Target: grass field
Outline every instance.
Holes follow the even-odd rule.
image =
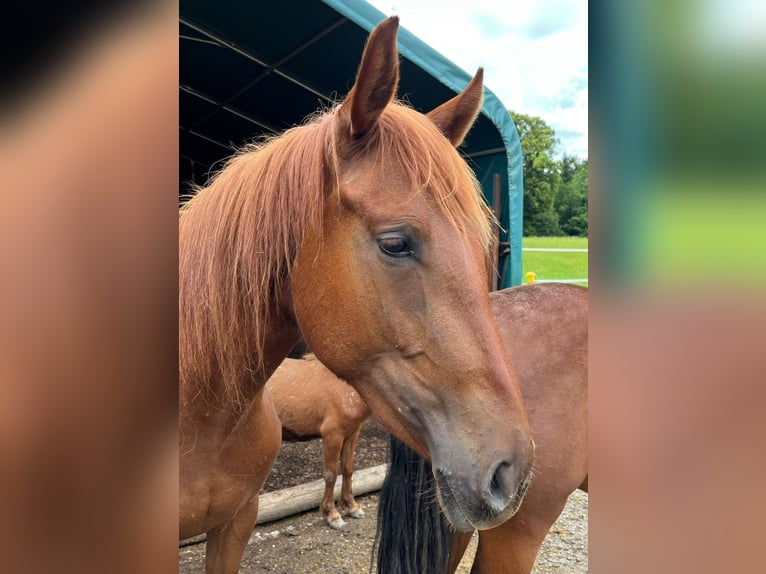
[[[522,282],[527,283],[527,272],[535,272],[535,280],[578,279],[588,277],[588,253],[572,252],[523,252],[522,261]],[[522,247],[547,248],[565,248],[588,249],[588,238],[574,237],[524,237]],[[576,283],[587,287],[587,282]]]

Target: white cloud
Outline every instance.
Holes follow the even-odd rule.
[[[490,0],[367,0],[386,14],[398,14],[404,27],[472,75],[480,65],[485,68],[486,86],[497,95],[506,107],[518,112],[541,117],[561,134],[562,151],[582,157],[587,156],[588,113],[587,60],[587,3],[568,0],[541,0],[530,3],[505,4]]]

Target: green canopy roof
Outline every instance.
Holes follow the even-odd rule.
[[[352,85],[368,33],[387,16],[362,0],[295,0],[269,3],[239,0],[182,0],[180,11],[180,155],[181,193],[187,192],[189,182],[204,184],[208,177],[237,146],[260,135],[277,133],[297,124],[319,108],[341,99]],[[522,155],[517,131],[504,105],[486,87],[482,113],[460,149],[481,182],[487,202],[493,204],[493,187],[499,187],[501,232],[499,288],[521,284],[522,192]],[[405,26],[399,33],[401,64],[399,96],[420,111],[427,112],[460,92],[472,77],[407,31]]]

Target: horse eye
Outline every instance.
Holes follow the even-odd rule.
[[[378,244],[381,250],[387,255],[394,257],[405,257],[414,255],[414,252],[411,248],[407,238],[400,236],[390,236],[386,237],[378,238]]]

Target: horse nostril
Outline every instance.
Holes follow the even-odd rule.
[[[491,479],[490,486],[490,495],[497,497],[502,497],[502,484],[500,474],[503,467],[508,463],[501,463],[496,469]]]
[[[490,508],[496,512],[502,512],[510,501],[512,494],[513,472],[512,463],[508,461],[501,461],[495,468],[490,478],[487,501]]]

